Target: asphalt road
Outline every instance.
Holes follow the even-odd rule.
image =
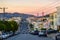
[[[20,33],[23,33],[21,34],[25,33],[24,34],[29,33],[28,28],[28,23],[25,19],[25,21],[22,21],[21,24],[20,29]]]
[[[15,36],[14,36],[7,39],[5,40],[55,40],[49,37],[40,37],[36,35],[26,34],[20,34]]]
[[[9,38],[5,40],[53,40],[55,39],[51,36],[53,35],[47,35],[50,37],[40,37],[37,35],[33,35],[29,34],[28,27],[28,22],[24,21],[20,22],[22,23],[20,27],[20,34],[17,35]]]

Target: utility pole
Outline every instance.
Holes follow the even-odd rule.
[[[39,17],[39,13],[37,13],[37,17]]]
[[[44,12],[42,12],[42,16],[44,16]]]
[[[2,8],[4,15],[3,18],[3,22],[5,19],[5,10],[8,8],[3,7],[3,8],[0,7],[1,10]]]

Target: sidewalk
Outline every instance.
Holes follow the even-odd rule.
[[[55,35],[56,37],[57,33],[51,33],[53,34],[48,34],[48,37],[53,38],[55,40]]]

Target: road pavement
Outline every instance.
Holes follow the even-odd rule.
[[[48,37],[40,37],[37,35],[33,35],[29,34],[28,27],[28,22],[25,21],[27,20],[21,22],[20,30],[20,34],[19,34],[15,36],[13,36],[5,40],[54,40],[54,37],[52,35],[48,35]]]
[[[22,21],[21,24],[20,28],[20,32],[25,34],[28,33],[29,33],[28,28],[28,22],[26,21]]]
[[[55,40],[49,37],[40,37],[37,35],[25,34],[20,34],[15,36],[14,36],[7,39],[5,40]]]

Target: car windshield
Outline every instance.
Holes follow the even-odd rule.
[[[2,35],[5,35],[5,33],[2,33]]]
[[[45,30],[41,30],[40,32],[45,32],[43,33],[47,32]]]
[[[52,29],[47,29],[50,30],[54,30]]]
[[[56,35],[60,36],[60,32],[59,34]]]

